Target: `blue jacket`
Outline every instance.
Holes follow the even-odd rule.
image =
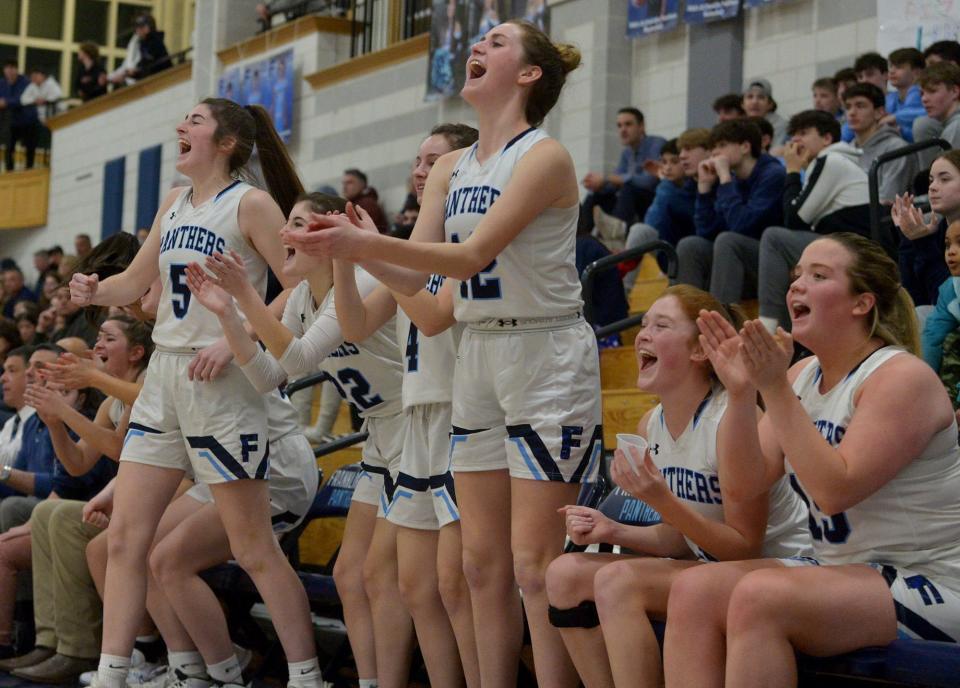
[[[766,227],[783,225],[783,204],[782,199],[786,177],[786,170],[776,159],[762,153],[748,179],[741,180],[735,177],[728,183],[715,185],[707,194],[697,193],[694,218],[697,235],[712,240],[722,231],[732,231],[759,239]]]
[[[960,327],[960,277],[951,276],[943,282],[939,289],[938,297],[935,308],[926,319],[921,338],[921,346],[923,358],[933,369],[939,373],[941,363],[943,343],[947,335]]]
[[[598,274],[594,283],[593,298],[594,327],[600,327],[628,317],[628,306],[621,277],[616,267],[612,267]],[[577,237],[575,247],[575,261],[579,277],[583,272],[588,265],[610,254],[609,250],[598,240],[587,233]]]
[[[907,143],[913,143],[913,121],[920,116],[924,116],[926,112],[921,101],[921,88],[917,85],[912,85],[908,91],[906,98],[901,103],[897,90],[886,94],[886,113],[894,114],[902,137]]]
[[[34,474],[34,495],[39,498],[46,498],[52,490],[54,466],[56,460],[54,450],[48,429],[37,414],[35,414],[25,421],[22,430],[22,444],[13,464],[14,469],[30,472]],[[0,485],[0,498],[20,493],[5,485]]]
[[[10,114],[11,126],[23,126],[38,121],[36,105],[23,106],[20,100],[23,93],[30,83],[29,78],[19,74],[12,85],[0,75],[0,97],[6,101],[6,109]]]
[[[666,180],[661,180],[656,189],[654,200],[648,209],[644,218],[645,223],[657,229],[660,238],[675,246],[681,238],[695,233],[694,212],[697,193],[697,185],[693,179],[686,178],[680,186]]]
[[[648,160],[658,160],[661,149],[666,142],[661,136],[645,135],[636,148],[625,147],[615,170],[616,174],[624,178],[624,183],[630,183],[637,187],[651,191],[657,186],[659,179],[643,170],[643,163]],[[604,190],[614,191],[613,187]]]

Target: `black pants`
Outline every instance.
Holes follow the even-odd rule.
[[[580,229],[592,230],[594,226],[593,208],[599,206],[603,211],[624,221],[628,226],[637,221],[642,221],[654,197],[654,192],[627,183],[613,191],[603,191],[591,193],[585,198],[581,207]]]
[[[21,141],[24,145],[26,149],[26,169],[31,169],[34,165],[39,130],[40,124],[35,122],[25,125],[11,125],[7,142],[5,161],[7,171],[12,171],[14,168],[14,151],[17,141]]]

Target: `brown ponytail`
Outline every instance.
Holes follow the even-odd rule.
[[[279,137],[267,111],[260,105],[241,106],[230,100],[218,98],[207,98],[201,102],[209,108],[218,125],[213,137],[216,144],[228,137],[234,137],[235,143],[228,163],[230,174],[242,174],[256,144],[261,169],[269,192],[279,206],[285,217],[289,215],[298,195],[304,190],[285,145]]]
[[[504,23],[517,25],[521,30],[521,42],[524,52],[524,57],[527,64],[540,67],[543,75],[532,85],[525,108],[525,117],[530,126],[539,126],[557,101],[564,85],[567,74],[577,68],[581,61],[581,52],[574,45],[553,43],[547,35],[532,23],[524,20],[511,19]]]
[[[842,232],[831,234],[824,238],[840,244],[850,253],[853,259],[847,272],[853,294],[872,293],[876,301],[870,316],[870,327],[869,336],[878,338],[888,345],[901,346],[917,356],[920,352],[919,329],[913,301],[901,284],[898,266],[885,252],[883,248],[875,242],[853,233]]]

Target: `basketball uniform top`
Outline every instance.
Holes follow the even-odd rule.
[[[547,208],[523,229],[486,268],[468,280],[461,282],[455,293],[455,318],[461,322],[475,322],[490,319],[513,318],[548,318],[574,315],[582,309],[580,284],[575,263],[575,239],[579,208],[575,205],[569,208]],[[465,242],[487,211],[508,186],[517,163],[533,146],[548,137],[540,129],[530,128],[506,144],[502,150],[481,164],[477,159],[477,143],[464,151],[451,175],[445,209],[445,239],[450,242]]]
[[[408,408],[416,405],[451,402],[454,366],[463,324],[457,323],[438,335],[427,337],[422,334],[402,309],[398,307],[396,316],[397,340],[402,347],[403,359],[403,376],[402,391],[403,407]],[[428,281],[426,288],[430,293],[437,294],[445,279],[442,275],[432,275]]]
[[[125,410],[126,406],[120,399],[114,398],[108,410],[108,418],[115,427],[118,426]]]
[[[203,265],[206,256],[233,250],[242,256],[248,277],[262,298],[265,294],[267,277],[267,264],[257,251],[250,246],[239,228],[238,213],[241,199],[253,186],[237,180],[197,208],[191,204],[192,190],[188,188],[183,190],[162,219],[159,264],[162,292],[152,338],[156,345],[172,349],[199,349],[211,344],[224,336],[217,317],[205,308],[191,304],[191,294],[186,283],[186,266],[193,261]]]
[[[717,432],[727,407],[727,392],[716,386],[701,403],[688,425],[677,439],[673,439],[665,423],[662,405],[657,405],[648,422],[647,437],[651,457],[675,495],[690,508],[713,521],[722,522],[724,517],[717,448]],[[769,509],[767,529],[762,551],[762,557],[791,557],[810,553],[810,539],[805,527],[805,511],[803,503],[791,489],[786,479],[782,478],[773,485],[769,492]],[[716,562],[714,557],[685,536],[689,547],[699,559]]]
[[[826,564],[861,563],[880,563],[907,568],[916,573],[960,579],[960,452],[957,441],[957,425],[955,420],[936,434],[913,461],[904,467],[890,481],[859,503],[838,514],[829,515],[822,512],[806,494],[801,481],[786,458],[785,467],[793,485],[807,504],[815,558]],[[871,374],[892,358],[906,353],[898,347],[887,346],[876,351],[824,395],[819,392],[821,369],[816,358],[802,370],[793,384],[793,388],[816,427],[833,448],[839,445],[855,411],[854,399],[858,390]]]
[[[391,319],[365,340],[358,344],[344,341],[336,317],[334,290],[330,290],[319,307],[315,307],[308,283],[304,280],[291,293],[285,311],[285,324],[297,334],[303,333],[303,337],[294,340],[279,361],[291,376],[290,379],[321,370],[326,373],[343,398],[355,406],[362,417],[379,417],[397,414],[402,410],[402,365],[396,337],[395,317]],[[358,267],[356,271],[357,285],[361,298],[365,298],[380,282]],[[286,316],[287,312],[299,315],[299,323],[290,322]],[[301,361],[303,365],[290,363],[294,359]]]
[[[264,399],[267,413],[267,432],[269,442],[274,443],[290,435],[302,433],[296,410],[290,402],[277,388],[265,395]],[[270,458],[272,465],[276,462],[276,456],[272,452]]]

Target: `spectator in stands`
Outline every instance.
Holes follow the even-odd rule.
[[[133,84],[137,80],[166,68],[170,66],[169,56],[163,43],[163,32],[156,31],[155,21],[150,14],[142,14],[135,18],[133,24],[133,34],[127,46],[126,55],[121,65],[107,76],[107,80],[116,86]]]
[[[757,267],[759,256],[759,238],[767,227],[783,224],[782,197],[785,178],[784,168],[776,159],[762,152],[760,131],[757,126],[745,120],[732,120],[716,125],[711,132],[710,144],[712,156],[700,162],[698,173],[698,191],[695,206],[694,222],[697,235],[684,238],[678,244],[679,269],[677,281],[710,290],[714,297],[725,303],[737,302],[756,289]]]
[[[61,283],[58,273],[56,268],[50,268],[42,275],[41,290],[38,294],[38,305],[40,305],[42,311],[49,307],[54,293]]]
[[[415,203],[413,204],[407,204],[397,218],[391,230],[391,235],[402,238],[409,238],[413,228],[419,215],[419,205]]]
[[[137,229],[136,233],[136,237],[141,247],[146,240],[150,232],[150,227],[142,227]]]
[[[342,14],[342,4],[331,0],[273,0],[269,2],[260,2],[256,6],[257,33],[262,33],[283,22],[290,21],[305,15],[321,12],[337,15]],[[281,21],[276,20],[279,16]]]
[[[30,82],[21,97],[21,104],[25,106],[33,105],[37,108],[38,125],[45,128],[44,123],[48,116],[55,114],[57,103],[63,98],[63,92],[55,77],[49,75],[43,67],[36,66],[31,69],[30,76]]]
[[[746,121],[753,123],[761,131],[761,150],[765,153],[769,153],[773,143],[773,138],[775,133],[773,127],[767,119],[763,117],[751,116],[753,117],[745,117]]]
[[[63,324],[49,334],[48,340],[54,342],[71,337],[77,337],[85,341],[88,346],[93,346],[97,338],[98,324],[90,322],[82,308],[73,302],[70,297],[68,284],[62,284],[53,295],[51,306],[57,316],[63,319]]]
[[[54,450],[47,427],[38,416],[34,415],[24,421],[21,446],[13,461],[0,466],[0,532],[5,532],[16,526],[26,523],[35,505],[50,494],[53,482]],[[28,386],[41,381],[39,372],[46,365],[54,362],[64,350],[51,344],[41,344],[30,353],[25,382]]]
[[[772,95],[772,86],[766,78],[755,78],[749,82],[742,96],[742,106],[747,116],[757,116],[766,118],[774,128],[774,134],[772,148],[777,151],[783,145],[787,137],[786,130],[787,120],[776,112],[777,104]]]
[[[95,43],[89,42],[80,43],[78,51],[78,65],[74,80],[74,93],[85,102],[105,94],[107,89],[107,74],[100,62],[99,48]]]
[[[830,114],[815,110],[808,110],[793,116],[788,124],[791,140],[784,149],[787,175],[783,193],[784,227],[768,227],[760,239],[759,254],[759,294],[760,320],[773,332],[778,325],[789,329],[790,317],[785,298],[795,264],[807,246],[822,235],[843,231],[869,236],[869,199],[866,174],[858,162],[861,154],[859,150],[840,140],[840,125]],[[846,90],[847,98],[857,88],[877,88],[871,84],[863,83]]]
[[[888,79],[889,83],[895,90],[886,94],[886,115],[881,121],[881,125],[898,126],[901,137],[907,142],[913,142],[913,122],[916,118],[925,114],[921,99],[921,90],[916,82],[924,68],[923,54],[914,48],[903,48],[891,52],[888,59],[889,64]]]
[[[27,154],[26,165],[27,169],[33,168],[36,146],[36,109],[32,106],[22,106],[21,97],[29,84],[29,80],[19,73],[17,61],[7,60],[3,67],[3,78],[0,82],[0,110],[6,111],[9,124],[8,134],[5,142],[6,146],[5,165],[8,172],[14,170],[14,152],[17,141],[23,141]]]
[[[58,268],[63,257],[64,253],[62,247],[59,245],[53,245],[48,251],[49,258],[52,268]]]
[[[953,40],[944,40],[935,42],[926,48],[923,52],[926,67],[941,62],[951,62],[960,67],[960,42]]]
[[[601,241],[610,248],[621,248],[625,240],[627,226],[638,217],[642,218],[653,199],[658,179],[644,168],[647,163],[655,163],[665,141],[662,137],[646,134],[643,113],[635,107],[623,107],[618,112],[616,122],[620,142],[624,147],[617,166],[612,174],[588,172],[581,182],[589,192],[583,202],[581,213],[581,222],[586,229],[592,230],[600,217],[598,228]]]
[[[29,288],[25,286],[23,274],[19,267],[13,266],[3,271],[3,278],[5,298],[2,311],[3,316],[9,318],[14,317],[14,306],[20,301],[25,300],[35,302],[37,297]]]
[[[659,239],[667,242],[674,246],[684,237],[695,233],[693,218],[696,193],[696,170],[699,162],[707,156],[706,146],[709,139],[709,129],[692,129],[684,132],[679,138],[668,141],[660,151],[660,182],[656,188],[655,197],[642,222],[632,225],[627,237],[626,248],[630,249],[647,242]],[[624,273],[624,288],[627,294],[631,292],[635,283],[639,261],[634,259],[620,264],[620,270]],[[661,259],[661,270],[665,267]]]
[[[10,351],[22,345],[19,332],[14,322],[4,317],[0,316],[0,363],[4,359],[5,355]]]
[[[43,288],[43,279],[46,273],[51,267],[49,252],[43,248],[34,252],[33,259],[33,266],[37,273],[37,278],[33,290],[38,297],[42,294]]]
[[[913,128],[914,140],[918,142],[935,138],[942,138],[948,142],[952,148],[960,147],[960,66],[944,61],[930,66],[923,72],[918,80],[922,94],[921,100],[926,112],[926,117],[918,117],[914,122]],[[926,169],[938,152],[935,147],[918,153],[920,169]]]
[[[592,324],[595,329],[626,318],[628,313],[628,305],[620,275],[616,269],[609,269],[598,273],[593,284],[592,300],[593,308],[593,320]],[[588,265],[609,255],[611,251],[584,227],[578,226],[575,248],[575,259],[578,276],[582,277],[584,271]],[[618,333],[598,340],[598,345],[601,349],[621,345],[621,339]]]
[[[876,52],[869,52],[861,55],[856,58],[853,68],[858,83],[872,83],[886,93],[888,78],[888,62],[883,56]]]
[[[0,427],[0,474],[3,466],[12,465],[20,450],[26,421],[34,414],[34,409],[26,405],[24,397],[27,383],[27,373],[32,347],[22,346],[11,349],[6,355],[0,377],[4,404],[15,413]]]
[[[841,103],[843,98],[844,92],[847,88],[858,82],[856,73],[852,67],[847,67],[839,70],[834,74],[833,79],[837,88],[837,96]]]
[[[847,115],[847,122],[855,136],[853,144],[862,151],[857,164],[868,174],[872,163],[881,155],[903,147],[907,142],[899,136],[897,127],[885,125],[884,93],[873,84],[864,82],[847,89],[844,102]],[[916,156],[910,155],[885,163],[879,170],[879,199],[882,204],[891,205],[897,195],[909,191],[916,173]]]
[[[812,92],[813,105],[813,109],[829,113],[839,120],[843,118],[843,108],[840,100],[837,94],[837,85],[833,78],[829,77],[823,77],[814,81],[811,88]]]
[[[717,115],[717,123],[733,119],[744,117],[746,114],[743,108],[741,94],[735,93],[731,93],[720,96],[713,101],[712,108]]]
[[[92,243],[90,235],[85,233],[75,235],[74,243],[77,259],[82,259],[88,255],[92,249]]]
[[[379,202],[378,194],[375,188],[368,186],[368,179],[366,174],[355,168],[351,168],[344,171],[341,183],[343,197],[364,209],[370,216],[381,233],[386,233],[389,227],[386,216]]]
[[[935,371],[940,372],[944,341],[949,334],[960,328],[960,219],[947,225],[945,236],[945,262],[950,275],[940,286],[934,311],[926,318],[921,338],[921,342],[923,358]],[[960,390],[947,388],[947,392],[955,404]]]
[[[38,312],[22,313],[14,318],[22,344],[30,346],[40,343],[43,337],[37,333]]]
[[[917,305],[936,304],[940,285],[950,275],[942,258],[947,224],[960,219],[960,150],[955,149],[939,155],[930,168],[929,199],[932,212],[927,219],[920,210],[913,205],[913,195],[908,193],[897,197],[891,210],[891,218],[903,235],[899,251],[899,260],[903,283]]]

